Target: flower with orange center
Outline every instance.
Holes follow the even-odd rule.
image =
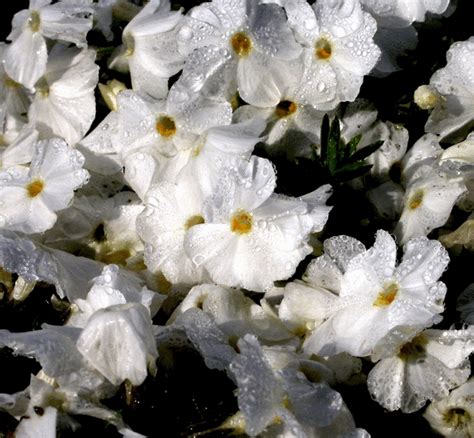
[[[242,57],[248,56],[252,49],[252,42],[250,38],[243,32],[234,33],[230,39],[230,43],[233,49],[237,56]]]
[[[37,196],[43,191],[44,187],[44,182],[39,179],[35,179],[29,183],[26,187],[27,192],[29,197],[33,198]]]
[[[162,137],[166,137],[167,138],[173,136],[176,132],[176,127],[175,123],[173,119],[167,116],[162,116],[160,117],[159,117],[156,123],[156,130]]]
[[[330,58],[332,54],[332,47],[330,43],[327,39],[323,38],[321,38],[316,42],[315,47],[315,56],[319,59],[326,60]]]
[[[296,112],[298,108],[297,104],[291,101],[287,100],[281,100],[276,107],[275,111],[275,115],[279,118],[284,118]]]
[[[231,222],[230,227],[232,232],[240,234],[246,234],[250,232],[252,228],[253,219],[252,214],[244,210],[238,210],[231,216]]]
[[[379,293],[373,303],[373,306],[378,307],[385,307],[390,305],[395,299],[398,293],[398,287],[396,283],[391,283],[384,287],[383,291]]]
[[[418,208],[419,208],[422,203],[424,195],[424,191],[423,190],[419,190],[415,192],[415,193],[410,199],[408,203],[408,206],[410,210],[414,210]]]

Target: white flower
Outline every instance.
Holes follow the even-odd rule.
[[[149,290],[145,287],[141,288],[131,282],[127,282],[120,278],[118,266],[114,265],[107,265],[103,270],[100,276],[94,279],[92,287],[89,291],[85,299],[76,299],[73,306],[74,312],[67,321],[67,326],[79,327],[84,328],[88,320],[97,310],[120,304],[124,304],[128,302],[134,302],[142,304],[149,310],[151,318],[155,315],[164,299],[164,296]]]
[[[181,70],[185,58],[179,53],[176,40],[182,17],[181,11],[170,11],[170,1],[152,0],[135,16],[125,28],[122,35],[123,43],[120,55],[125,58],[125,62],[129,68],[134,91],[139,92],[154,98],[165,98],[168,92],[168,79]],[[115,61],[113,58],[109,64],[113,68]]]
[[[186,297],[175,310],[168,323],[173,321],[188,310],[192,308],[199,308],[210,315],[219,328],[227,335],[229,341],[234,341],[248,333],[254,334],[263,340],[275,342],[290,339],[291,335],[264,301],[259,305],[245,295],[242,291],[211,284],[204,284],[193,287]]]
[[[149,370],[153,375],[156,371],[156,361],[158,354],[154,337],[149,313],[144,305],[137,303],[128,303],[115,305],[95,311],[87,322],[77,341],[77,348],[84,357],[114,385],[118,385],[127,379],[135,386],[139,386],[145,379]]]
[[[426,13],[437,14],[441,14],[445,12],[451,0],[361,0],[361,3],[374,15],[382,22],[385,27],[404,27],[416,21],[419,22],[424,21]]]
[[[229,86],[229,82],[234,82],[241,96],[246,102],[258,106],[269,106],[277,104],[279,99],[278,93],[279,69],[288,67],[280,62],[296,59],[301,52],[301,47],[296,43],[288,26],[283,9],[275,4],[260,4],[244,0],[232,2],[217,1],[204,3],[192,9],[188,14],[179,35],[181,45],[186,53],[195,49],[200,49],[200,57],[208,50],[217,52],[221,62],[217,64],[221,74],[215,74],[216,68],[212,73],[204,71],[203,78],[225,88]],[[202,68],[202,63],[195,66]],[[214,87],[206,84],[206,88]],[[225,83],[219,82],[225,79]]]
[[[71,302],[76,298],[84,298],[90,288],[89,282],[95,277],[99,276],[103,268],[103,264],[83,257],[77,257],[66,252],[44,247],[14,233],[3,231],[0,235],[0,265],[10,272],[18,274],[28,282],[32,282],[40,280],[55,285],[56,291],[61,298],[67,297]]]
[[[430,241],[425,238],[412,239],[405,245],[405,253],[400,265],[396,267],[396,246],[392,237],[386,231],[378,230],[373,248],[360,253],[349,260],[342,276],[336,279],[340,286],[338,304],[331,316],[321,325],[319,325],[305,341],[304,346],[305,351],[325,356],[345,352],[358,356],[366,356],[371,354],[376,346],[383,341],[389,333],[393,338],[391,342],[397,343],[396,333],[414,329],[420,330],[442,320],[439,315],[443,310],[443,301],[446,291],[446,286],[437,280],[447,266],[449,259],[447,252],[437,241]]]
[[[473,91],[474,85],[474,36],[468,40],[461,42],[455,42],[450,48],[447,53],[447,66],[434,73],[430,80],[430,86],[434,88],[440,95],[437,104],[433,110],[425,126],[425,130],[431,133],[438,134],[442,138],[452,135],[456,135],[460,131],[461,136],[467,125],[474,120],[474,95]]]
[[[352,417],[339,394],[328,386],[325,379],[328,370],[322,365],[309,361],[288,360],[290,355],[278,349],[261,347],[255,336],[247,335],[238,341],[239,353],[230,364],[230,370],[236,380],[238,388],[237,396],[240,410],[243,417],[242,425],[249,436],[296,436],[300,437],[315,436],[341,436],[360,433],[356,431]],[[303,371],[308,371],[308,377],[315,376],[317,383],[308,380]]]
[[[202,193],[191,178],[181,178],[175,184],[164,181],[152,186],[147,194],[145,211],[138,217],[137,226],[137,231],[145,243],[145,263],[148,269],[153,272],[160,270],[170,283],[180,283],[195,284],[203,280],[206,276],[203,268],[195,265],[186,255],[184,249],[184,240],[187,233],[191,228],[204,222],[202,207],[203,198]]]
[[[450,390],[462,384],[469,378],[470,372],[469,356],[474,350],[474,344],[473,327],[463,330],[426,330],[401,346],[395,356],[386,358],[377,363],[368,376],[367,384],[372,397],[386,409],[391,411],[399,409],[407,413],[413,412],[421,408],[427,400],[438,400],[448,396]]]
[[[52,227],[56,221],[56,211],[64,209],[71,203],[75,190],[86,183],[88,179],[88,172],[82,169],[83,161],[82,155],[69,147],[63,140],[56,139],[37,143],[30,168],[14,166],[0,172],[0,198],[2,202],[1,226],[8,229],[28,233],[42,232]]]
[[[362,11],[359,0],[333,1],[316,2],[311,8],[305,0],[286,0],[285,5],[290,25],[294,29],[297,39],[305,48],[303,53],[304,71],[299,101],[312,105],[319,110],[332,110],[342,101],[353,101],[357,96],[365,75],[369,73],[375,65],[380,55],[380,51],[373,41],[373,36],[376,30],[375,20],[367,13]]]
[[[204,223],[191,227],[185,239],[185,251],[197,266],[203,266],[216,283],[227,286],[238,286],[257,291],[265,291],[272,287],[274,281],[287,278],[293,273],[299,263],[312,250],[307,243],[308,235],[316,226],[313,215],[313,208],[301,199],[290,198],[273,194],[275,183],[275,174],[270,162],[253,156],[248,163],[243,163],[237,167],[229,168],[220,181],[214,194],[206,200],[203,210]],[[318,223],[318,229],[325,224]]]
[[[468,438],[474,436],[474,378],[470,380],[458,388],[452,391],[449,396],[440,401],[434,402],[430,404],[424,414],[425,419],[429,421],[431,427],[444,436],[448,438]]]
[[[71,42],[80,47],[87,47],[86,34],[92,27],[92,9],[85,5],[70,5],[59,2],[51,5],[51,0],[30,0],[29,10],[23,10],[14,15],[13,22],[13,29],[8,38],[14,42],[8,47],[4,63],[6,71],[11,78],[29,88],[33,88],[37,80],[45,73],[48,56],[45,37],[66,42]]]
[[[94,90],[98,81],[98,66],[94,63],[95,57],[95,52],[88,50],[81,50],[56,44],[51,51],[45,74],[36,84],[36,94],[28,113],[29,121],[35,124],[41,135],[49,137],[53,134],[64,138],[70,146],[80,141],[90,127],[95,117],[95,105]]]
[[[35,146],[38,139],[38,133],[35,129],[28,125],[25,125],[18,134],[10,145],[4,148],[0,147],[0,169],[6,169],[13,166],[20,165],[25,165],[30,163],[34,154]]]
[[[437,163],[442,150],[437,137],[429,133],[417,141],[405,156],[402,162],[402,181],[405,187],[405,192],[401,216],[395,230],[402,243],[413,237],[424,236],[434,229],[445,224],[449,217],[454,205],[466,191],[465,183],[460,175],[451,175],[444,171]]]
[[[143,244],[136,231],[135,222],[138,215],[142,212],[144,207],[134,193],[129,191],[124,191],[105,199],[100,196],[76,196],[73,205],[59,214],[55,227],[44,235],[43,240],[45,244],[71,252],[78,253],[84,252],[90,254],[97,260],[107,263],[112,263],[127,266],[132,269],[144,248]]]
[[[23,117],[23,115],[27,113],[30,102],[30,99],[26,92],[25,88],[19,83],[12,79],[4,70],[4,60],[7,47],[5,43],[0,43],[0,113],[2,124],[2,131],[5,130],[6,119],[10,116],[17,117]]]

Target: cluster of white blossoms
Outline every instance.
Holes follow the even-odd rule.
[[[41,329],[25,332],[12,331],[0,320],[0,346],[37,361],[40,369],[21,392],[0,394],[0,410],[18,419],[15,437],[53,437],[59,429],[78,429],[80,416],[92,416],[113,425],[126,437],[137,437],[148,431],[126,423],[118,411],[103,403],[125,387],[129,392],[157,374],[165,351],[187,347],[198,351],[208,368],[225,373],[235,386],[236,410],[218,429],[228,429],[254,437],[368,437],[368,432],[358,426],[337,388],[359,384],[386,410],[413,413],[430,403],[424,415],[434,429],[448,437],[468,437],[474,434],[473,384],[468,356],[474,351],[474,297],[472,285],[458,297],[462,326],[441,325],[448,286],[440,279],[453,254],[474,250],[474,122],[474,38],[454,43],[447,53],[447,64],[416,90],[414,100],[422,109],[431,111],[422,137],[414,140],[403,126],[380,120],[373,104],[358,97],[366,75],[384,77],[399,69],[396,58],[418,44],[414,24],[455,10],[448,0],[217,0],[199,2],[186,13],[166,0],[30,0],[29,8],[14,15],[11,32],[0,48],[0,300],[2,307],[28,301],[40,283],[55,286],[55,298],[69,304],[70,313],[64,325],[42,324]],[[353,237],[326,233],[341,198],[335,195],[343,184],[364,196],[373,208],[373,220],[386,225],[377,231],[371,247]],[[274,162],[284,160],[311,160],[330,165],[326,180],[291,197],[279,186]],[[351,170],[359,158],[366,158],[364,170],[341,183],[338,172]],[[328,148],[325,115],[333,118]],[[109,113],[95,115],[98,101]],[[334,130],[341,134],[334,147]]]

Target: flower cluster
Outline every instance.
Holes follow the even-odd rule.
[[[315,0],[200,0],[187,12],[165,0],[30,0],[29,8],[15,13],[7,43],[0,43],[0,313],[25,305],[46,289],[52,307],[65,310],[61,322],[44,319],[39,325],[18,329],[0,320],[0,351],[35,359],[39,368],[20,391],[0,391],[0,412],[13,419],[16,436],[55,436],[56,431],[81,428],[80,418],[93,417],[111,424],[124,436],[134,437],[158,433],[125,415],[135,393],[175,365],[172,351],[193,350],[209,369],[223,374],[236,389],[232,413],[212,430],[227,429],[250,436],[287,437],[369,437],[344,400],[344,388],[359,386],[386,410],[413,413],[431,401],[424,415],[434,429],[451,437],[472,436],[474,425],[473,392],[469,356],[474,350],[474,297],[472,285],[458,297],[462,326],[443,326],[449,282],[442,277],[452,257],[474,250],[474,133],[474,38],[454,43],[447,53],[447,65],[434,73],[428,85],[420,83],[413,98],[421,109],[430,111],[423,136],[415,139],[404,125],[381,119],[375,106],[360,93],[369,75],[383,79],[400,68],[396,59],[418,44],[414,22],[425,23],[456,10],[449,0]],[[363,198],[370,217],[360,227],[372,224],[371,233],[334,232],[346,195]],[[288,185],[287,168],[309,169],[310,184],[295,170]],[[122,397],[125,409],[114,405]]]

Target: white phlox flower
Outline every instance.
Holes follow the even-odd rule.
[[[12,142],[12,143],[5,147],[0,146],[0,169],[7,169],[14,166],[21,165],[26,165],[30,163],[34,154],[36,143],[38,139],[38,132],[33,128],[31,126],[25,125]]]
[[[445,12],[449,4],[449,0],[438,0],[434,1],[422,0],[384,0],[380,1],[374,0],[360,0],[363,6],[377,21],[377,31],[374,37],[375,42],[382,50],[382,55],[375,69],[378,76],[385,76],[394,71],[400,70],[397,59],[404,51],[415,49],[418,41],[417,32],[412,23],[424,21],[426,13],[433,14],[441,14]]]
[[[152,318],[159,309],[165,297],[158,293],[151,291],[145,287],[137,287],[137,285],[123,280],[119,275],[119,268],[115,265],[107,265],[103,270],[100,276],[95,278],[92,286],[85,299],[76,299],[73,304],[72,311],[73,312],[67,322],[68,326],[84,328],[88,320],[97,310],[102,309],[118,304],[124,304],[128,302],[134,302],[143,304],[149,311]]]
[[[474,211],[474,134],[470,133],[465,140],[446,149],[438,156],[438,161],[443,170],[451,177],[461,177],[466,185],[467,192],[463,194],[457,203],[457,206],[468,212]]]
[[[466,382],[470,374],[469,356],[474,350],[474,333],[472,326],[462,330],[425,330],[409,341],[401,345],[396,355],[380,360],[369,373],[367,384],[372,397],[386,409],[391,411],[399,409],[407,413],[413,412],[421,408],[427,400],[439,400],[448,396],[450,390]]]
[[[241,97],[248,103],[258,106],[270,106],[278,103],[279,70],[288,67],[283,62],[294,60],[301,52],[301,48],[296,42],[287,23],[283,9],[276,4],[262,4],[249,0],[240,0],[233,2],[215,0],[195,7],[186,16],[183,26],[178,35],[182,49],[187,53],[195,49],[208,50],[217,54],[222,60],[218,68],[221,72],[225,69],[229,74],[211,74],[205,71],[201,80],[212,81],[226,79],[227,84],[218,84],[226,89],[230,81],[235,82]],[[213,85],[205,85],[207,89]],[[202,64],[197,66],[202,69]]]
[[[114,385],[119,385],[127,378],[133,385],[138,386],[144,382],[149,370],[153,375],[156,371],[156,361],[158,354],[151,323],[150,314],[146,307],[139,303],[115,304],[95,311],[89,318],[77,341],[77,349],[89,362],[97,370]]]
[[[258,107],[250,105],[244,105],[236,109],[233,117],[234,121],[251,120],[255,118],[263,118],[267,124],[264,141],[266,149],[270,154],[285,154],[290,157],[299,156],[311,157],[313,153],[311,145],[320,143],[320,129],[324,113],[315,109],[309,104],[300,102],[300,89],[306,86],[302,80],[302,72],[298,73],[298,63],[289,69],[284,69],[282,73],[288,72],[284,82],[278,85],[278,103],[268,107]]]
[[[238,390],[237,397],[242,418],[241,426],[249,436],[295,436],[302,437],[325,436],[341,436],[355,432],[355,426],[352,418],[339,393],[331,389],[325,381],[324,366],[315,364],[314,369],[301,367],[320,380],[316,383],[308,380],[298,367],[288,366],[273,368],[272,363],[275,359],[270,349],[263,349],[255,336],[247,335],[238,342],[240,354],[236,356],[230,365],[230,370],[237,382]]]
[[[181,156],[176,159],[176,164],[169,165],[165,164],[164,168],[173,167],[177,168],[182,162],[183,168],[179,171],[178,178],[187,178],[200,188],[203,197],[211,195],[214,191],[222,174],[224,168],[232,164],[238,165],[241,161],[249,159],[257,142],[262,139],[260,135],[265,127],[262,118],[257,117],[245,122],[213,127],[205,131],[194,143],[191,149],[181,152]],[[165,173],[170,175],[169,171]]]
[[[4,60],[7,47],[5,43],[0,43],[0,111],[2,131],[5,129],[6,122],[9,116],[18,117],[24,116],[27,112],[30,103],[30,99],[26,92],[25,88],[19,83],[12,79],[4,70]]]
[[[125,176],[127,181],[143,200],[150,186],[158,175],[163,179],[163,173],[170,172],[176,176],[177,172],[169,169],[181,168],[187,160],[188,156],[178,155],[170,165],[165,158],[175,155],[180,151],[186,151],[193,147],[194,143],[205,130],[213,126],[230,124],[231,118],[230,106],[227,111],[208,119],[204,107],[201,107],[199,99],[183,103],[180,94],[172,89],[166,101],[154,101],[146,100],[131,91],[123,91],[118,97],[118,120],[119,128],[117,140],[119,144],[122,162],[125,167]],[[165,163],[168,167],[168,171],[161,169]]]
[[[468,438],[474,435],[474,378],[470,380],[458,388],[453,390],[450,395],[442,400],[431,403],[423,414],[426,420],[428,420],[432,428],[439,433],[448,438]]]
[[[436,71],[430,79],[430,86],[434,88],[439,95],[434,97],[435,101],[434,108],[425,126],[427,132],[438,134],[442,139],[448,136],[456,136],[458,132],[462,134],[470,128],[474,119],[474,96],[473,91],[474,71],[474,36],[465,41],[454,43],[447,52],[447,66]]]
[[[143,251],[144,246],[137,233],[135,224],[137,216],[143,211],[144,207],[136,195],[129,191],[123,191],[113,196],[105,199],[99,196],[76,196],[73,205],[59,214],[55,227],[44,235],[42,241],[47,245],[79,254],[86,254],[97,260],[107,263],[113,263],[128,267],[132,269],[137,265]]]
[[[34,155],[29,169],[25,167],[16,166],[0,171],[0,198],[2,205],[0,226],[7,229],[29,233],[35,233],[42,232],[52,227],[56,221],[56,211],[66,208],[72,201],[75,190],[85,184],[88,179],[88,172],[82,168],[84,159],[80,153],[72,149],[61,139],[53,138],[53,139],[36,143]]]
[[[243,291],[211,284],[204,284],[193,287],[183,301],[176,309],[168,322],[172,322],[189,309],[198,308],[210,315],[222,332],[228,337],[228,341],[232,343],[246,334],[254,334],[262,341],[280,341],[287,340],[292,337],[291,333],[286,329],[264,301],[259,305],[244,295]]]
[[[168,79],[181,70],[184,62],[184,56],[179,53],[176,38],[183,17],[180,11],[171,11],[170,0],[151,0],[145,6],[130,22],[123,31],[122,38],[124,44],[118,49],[118,53],[109,62],[109,66],[114,68],[115,64],[126,64],[129,70],[134,91],[139,92],[154,98],[165,98],[168,92]]]
[[[86,34],[92,27],[92,19],[93,9],[88,6],[78,3],[73,5],[60,2],[52,4],[52,0],[30,0],[29,10],[23,10],[15,14],[12,24],[13,30],[7,38],[13,43],[8,47],[4,62],[5,70],[11,78],[29,88],[33,88],[38,79],[45,74],[48,57],[47,42],[45,38],[61,41],[67,43],[73,43],[80,47],[87,47]]]
[[[335,284],[339,286],[339,301],[333,312],[325,322],[317,327],[304,343],[304,350],[308,353],[313,353],[324,356],[345,352],[361,357],[372,354],[375,347],[389,334],[397,341],[392,330],[396,329],[402,334],[405,330],[427,328],[441,320],[440,314],[444,309],[443,302],[446,291],[444,283],[437,281],[449,262],[448,254],[439,242],[422,238],[412,239],[405,246],[405,252],[400,264],[396,267],[396,246],[392,237],[386,231],[378,230],[373,248],[360,253],[349,260],[342,276],[335,278]],[[325,277],[320,275],[320,281]]]
[[[373,41],[373,36],[376,30],[376,21],[367,13],[362,10],[359,0],[324,2],[316,2],[312,7],[304,0],[285,0],[285,7],[290,25],[293,29],[297,39],[304,47],[303,55],[304,71],[302,82],[305,86],[300,89],[300,101],[312,105],[319,110],[332,110],[342,101],[353,101],[357,96],[363,81],[363,77],[369,73],[375,65],[380,55],[380,51]]]
[[[69,422],[68,414],[87,415],[103,419],[119,428],[125,427],[119,414],[106,408],[100,403],[101,399],[110,397],[116,392],[116,388],[97,371],[89,367],[88,363],[77,350],[75,343],[79,335],[80,329],[51,326],[47,326],[41,330],[23,333],[10,333],[4,330],[0,331],[0,345],[9,347],[18,355],[34,358],[40,363],[41,369],[36,376],[31,376],[30,385],[23,391],[12,395],[0,394],[0,406],[8,412],[22,418],[17,430],[26,434],[31,432],[30,427],[42,427],[51,426],[50,433],[55,436],[56,429],[51,424],[51,418],[43,423],[40,419],[48,409],[53,410],[62,421]],[[29,418],[33,419],[32,423],[22,421]],[[34,434],[25,436],[38,436]]]
[[[439,166],[439,157],[442,151],[437,137],[427,134],[418,140],[408,152],[402,162],[402,182],[405,187],[405,195],[402,203],[403,207],[400,218],[395,230],[402,243],[413,237],[426,235],[432,230],[445,224],[448,219],[455,204],[467,190],[462,176],[458,174],[452,175]]]
[[[312,250],[307,243],[310,232],[315,231],[314,214],[313,208],[301,199],[291,198],[273,194],[275,183],[275,175],[272,165],[268,160],[252,157],[249,162],[243,162],[240,166],[230,167],[224,174],[212,196],[208,197],[204,204],[203,211],[204,222],[191,228],[185,238],[185,251],[196,266],[203,266],[207,271],[214,282],[227,286],[238,286],[257,291],[265,291],[272,287],[274,281],[289,278],[299,263]],[[318,228],[322,229],[323,224],[318,223]]]
[[[120,119],[117,111],[111,111],[89,134],[77,143],[76,148],[84,155],[85,161],[85,168],[94,172],[107,176],[122,172],[121,145],[118,139],[120,128]]]
[[[374,15],[382,22],[385,27],[401,27],[406,26],[414,22],[419,22],[424,21],[427,13],[434,14],[443,14],[449,6],[450,0],[365,0],[361,0],[361,3]]]
[[[38,81],[35,86],[36,94],[28,112],[29,123],[34,123],[42,136],[49,137],[53,135],[63,137],[71,146],[81,140],[90,127],[96,115],[94,90],[98,82],[98,72],[99,68],[95,63],[95,52],[91,50],[71,48],[58,44],[56,44],[51,51],[45,73]]]
[[[143,213],[139,215],[137,222],[137,231],[145,243],[145,264],[151,272],[161,271],[167,280],[172,283],[197,284],[207,277],[202,267],[196,266],[186,254],[184,248],[184,240],[186,235],[192,227],[204,223],[202,208],[203,198],[202,193],[191,178],[181,178],[175,184],[164,181],[152,186],[148,192]]]

